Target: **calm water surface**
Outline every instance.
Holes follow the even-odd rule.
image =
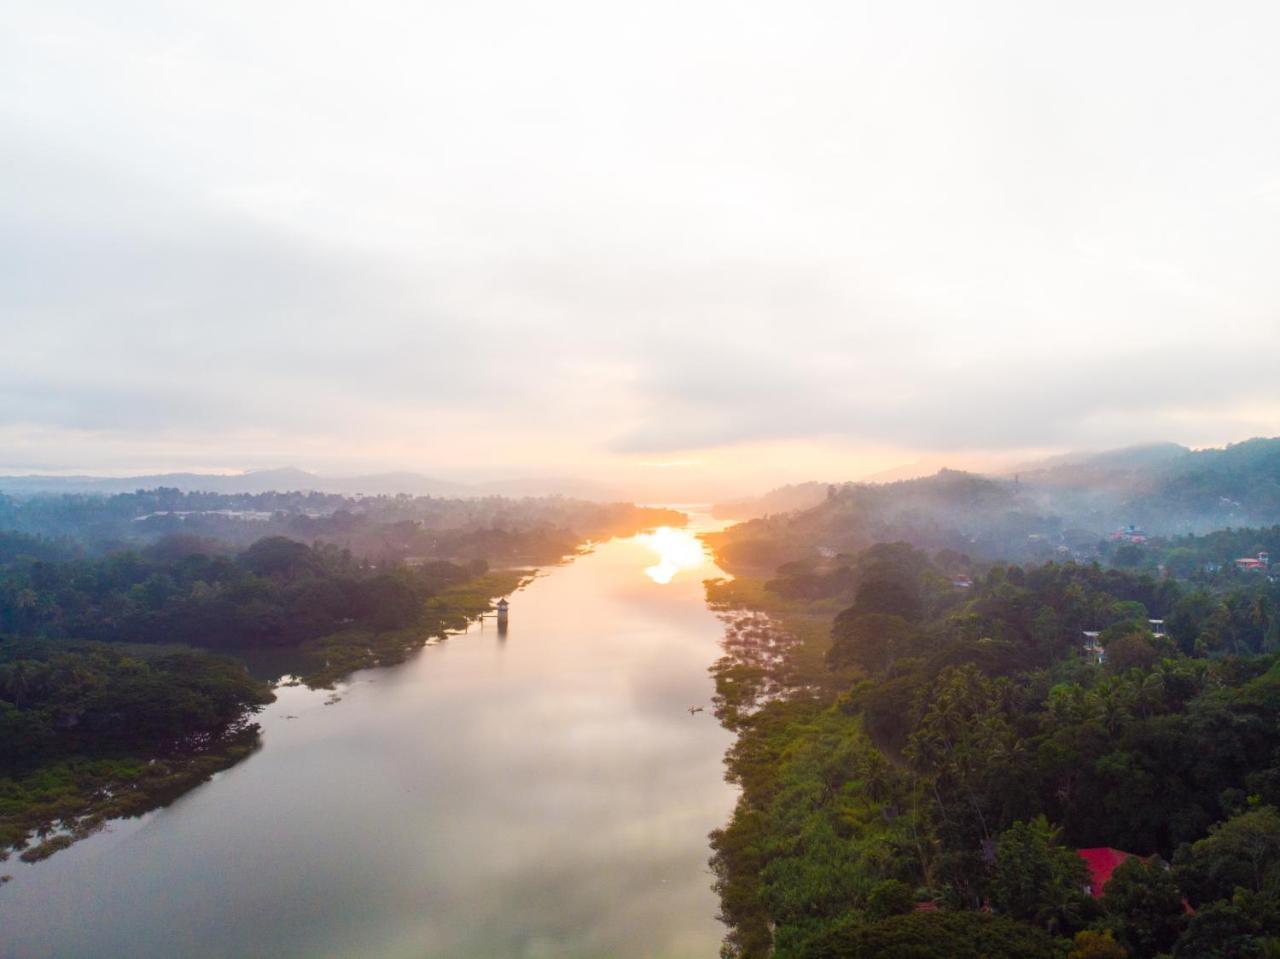
[[[713,689],[706,669],[719,654],[720,624],[704,605],[701,580],[719,573],[688,532],[669,531],[600,545],[591,554],[545,573],[512,597],[510,629],[502,639],[491,622],[425,650],[403,666],[357,673],[329,706],[329,693],[286,687],[262,715],[263,749],[163,811],[120,823],[34,867],[11,861],[0,868],[15,878],[0,890],[0,954],[7,959],[145,957],[485,957],[714,958],[722,932],[707,866],[707,833],[727,820],[735,794],[723,781],[722,756],[730,740],[708,711],[691,716],[689,706],[708,703]]]

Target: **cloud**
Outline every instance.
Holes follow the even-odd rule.
[[[753,4],[651,5],[641,15],[579,1],[425,6],[384,0],[362,8],[234,2],[199,8],[135,1],[112,10],[55,0],[6,6],[0,29],[0,461],[88,468],[182,465],[539,466],[605,471],[657,460],[730,460],[768,443],[990,451],[1171,439],[1214,443],[1275,429],[1267,362],[1280,338],[1273,158],[1280,145],[1270,93],[1280,79],[1267,38],[1280,23],[1273,6],[1244,3],[1236,20],[1153,4],[1049,10],[995,0],[968,7],[918,1],[880,8],[821,2],[788,9]]]
[[[669,372],[644,383],[654,412],[650,419],[615,440],[614,449],[629,453],[670,453],[741,443],[827,437],[846,443],[889,444],[920,450],[1013,450],[1046,446],[1090,448],[1173,434],[1192,442],[1219,442],[1214,435],[1246,436],[1274,430],[1279,407],[1270,386],[1272,361],[1266,343],[1228,342],[1214,348],[1134,350],[1080,349],[1075,355],[1028,352],[1014,364],[991,362],[952,368],[858,355],[814,359],[806,377],[803,359],[784,368],[730,360],[689,390],[682,387],[694,377]]]

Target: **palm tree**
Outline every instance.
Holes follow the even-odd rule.
[[[22,659],[0,667],[0,691],[6,699],[10,700],[16,708],[21,708],[23,698],[29,691],[31,683],[31,671],[28,663]]]

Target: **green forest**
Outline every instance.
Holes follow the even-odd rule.
[[[166,802],[254,751],[259,732],[249,719],[255,710],[275,698],[268,685],[251,677],[242,664],[225,657],[178,647],[141,647],[99,643],[12,640],[0,643],[0,861],[14,849],[28,862],[47,857],[114,817],[139,814]]]
[[[220,542],[188,536],[173,536],[138,551],[120,551],[103,558],[48,562],[39,560],[15,561],[0,571],[0,634],[61,639],[183,643],[197,646],[242,648],[266,645],[295,645],[353,624],[393,630],[416,622],[423,600],[443,589],[483,574],[488,566],[481,560],[462,565],[438,561],[414,567],[399,565],[383,569],[355,559],[350,552],[323,545],[313,547],[281,536],[262,539],[237,554]]]
[[[713,835],[713,864],[729,934],[724,953],[736,957],[911,957],[1131,957],[1271,957],[1280,952],[1280,588],[1265,577],[1214,585],[1076,563],[980,565],[961,554],[889,542],[850,555],[788,563],[771,578],[708,582],[709,599],[719,609],[753,611],[716,670],[718,715],[738,737],[728,759],[729,778],[743,789],[732,821]],[[1098,890],[1080,850],[1119,850],[1122,862]],[[1103,660],[1084,650],[1084,631],[1096,633]]]

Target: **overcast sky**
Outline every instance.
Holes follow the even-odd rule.
[[[0,470],[110,472],[300,466],[333,473],[404,467],[451,476],[534,472],[772,480],[852,477],[917,459],[978,464],[1046,451],[1166,439],[1207,446],[1280,431],[1280,5],[1270,2],[673,2],[179,2],[12,0],[0,5]]]

